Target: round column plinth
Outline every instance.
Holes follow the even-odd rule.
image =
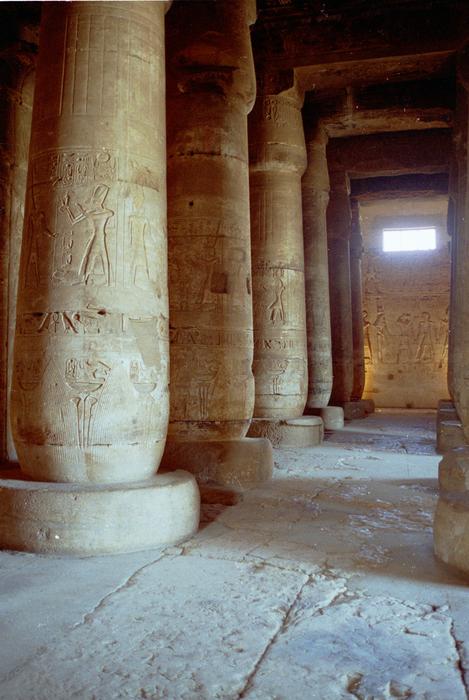
[[[199,522],[200,499],[197,485],[192,475],[179,471],[169,474],[158,474],[145,481],[108,485],[35,482],[25,480],[19,470],[4,472],[6,478],[0,479],[0,548],[50,554],[92,555],[130,552],[144,550],[181,541],[190,537],[196,532]]]
[[[437,433],[436,448],[438,453],[444,454],[455,449],[463,447],[466,443],[462,425],[458,419],[454,420],[448,420],[444,419],[437,422]]]
[[[366,418],[366,411],[362,401],[360,399],[356,401],[352,401],[344,402],[342,406],[344,413],[344,417],[346,421],[349,421]]]
[[[339,430],[344,428],[344,411],[342,407],[338,406],[327,406],[322,408],[312,409],[315,415],[319,415],[322,419],[324,425],[324,429],[329,430]]]
[[[324,433],[323,422],[321,418],[313,416],[304,416],[296,418],[279,420],[259,418],[254,418],[251,424],[248,434],[252,437],[261,437],[268,438],[274,447],[296,447],[300,448],[317,446],[322,442]]]
[[[255,487],[267,481],[271,478],[273,470],[273,457],[272,446],[267,439],[259,439],[243,438],[237,440],[215,441],[176,441],[168,440],[162,462],[162,467],[166,469],[178,469],[183,468],[192,473],[201,484],[206,484],[244,489]]]
[[[462,493],[469,492],[469,446],[454,448],[447,452],[439,464],[439,473],[438,475],[440,491]]]
[[[437,557],[447,564],[469,575],[469,493],[461,494],[446,494],[439,498],[435,514],[433,532],[434,530],[434,550]]]
[[[373,400],[371,399],[361,399],[360,401],[364,409],[366,415],[371,414],[375,412],[375,404]]]

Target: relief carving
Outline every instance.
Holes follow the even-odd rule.
[[[105,201],[109,192],[109,187],[102,183],[94,188],[88,204],[83,204],[77,201],[71,204],[68,192],[64,197],[60,209],[66,213],[72,226],[72,231],[66,245],[70,251],[66,258],[64,265],[53,273],[54,280],[68,286],[82,283],[99,286],[104,285],[108,286],[110,282],[110,265],[106,239],[106,230],[108,222],[116,213],[105,206]],[[85,246],[85,250],[76,266],[74,266],[73,250],[74,246],[73,227],[83,221],[87,223],[87,233],[89,237]]]

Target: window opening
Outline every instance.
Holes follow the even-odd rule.
[[[436,229],[433,227],[420,227],[418,228],[395,228],[383,229],[383,252],[405,252],[431,250],[436,250]]]

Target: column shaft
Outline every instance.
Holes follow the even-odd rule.
[[[341,404],[350,401],[353,388],[353,346],[350,255],[351,214],[347,179],[345,173],[334,174],[331,178],[331,188],[329,205],[327,211],[328,240],[329,252],[329,277],[331,316],[332,350],[333,366],[333,387],[331,397],[331,404]]]
[[[140,480],[156,472],[164,446],[168,413],[168,309],[167,305],[164,78],[164,3],[128,2],[44,3],[33,115],[24,232],[21,257],[12,398],[13,432],[22,470],[38,480],[67,482]]]
[[[171,339],[171,414],[169,432],[171,440],[215,441],[242,438],[247,432],[253,411],[254,383],[251,369],[253,352],[247,125],[247,116],[255,97],[255,79],[248,24],[254,20],[251,1],[237,3],[221,0],[215,8],[213,2],[181,3],[174,5],[168,17],[168,197]]]
[[[351,399],[357,401],[361,400],[365,386],[364,336],[363,309],[362,267],[363,240],[361,235],[358,202],[353,199],[351,208],[352,218],[352,227],[350,245],[350,265],[351,287],[352,321],[353,351],[353,383]]]
[[[0,344],[0,461],[7,460],[12,461],[17,457],[11,434],[9,398],[11,387],[18,279],[24,212],[24,205],[32,108],[32,97],[34,81],[34,60],[32,55],[23,53],[12,47],[11,51],[3,57],[2,70],[4,81],[1,86],[0,99],[1,130],[0,137],[0,188],[2,199],[2,210],[0,240],[0,336],[3,340]]]
[[[301,177],[306,167],[306,153],[301,113],[301,101],[295,93],[280,95],[264,95],[259,97],[249,120],[250,176],[253,274],[254,328],[254,372],[256,383],[256,398],[254,415],[259,418],[292,418],[302,415],[307,397],[307,365],[303,234],[302,223]]]
[[[332,352],[329,287],[328,252],[326,214],[329,198],[329,178],[326,154],[327,136],[324,130],[317,128],[307,135],[307,168],[302,180],[303,223],[304,237],[306,308],[307,347],[308,355],[308,393],[306,406],[311,409],[326,407],[331,396],[333,375],[332,368]]]
[[[456,113],[454,148],[454,155],[456,162],[453,168],[457,174],[452,180],[455,200],[454,230],[452,236],[452,260],[450,326],[448,362],[448,375],[451,394],[467,440],[469,441],[469,386],[467,380],[469,372],[469,325],[467,321],[469,309],[469,218],[468,214],[469,198],[467,188],[469,183],[468,172],[468,137],[469,133],[468,122],[469,113],[468,106],[468,93],[461,84],[458,91],[458,107]]]

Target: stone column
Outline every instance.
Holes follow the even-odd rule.
[[[328,253],[326,215],[329,198],[329,177],[327,165],[326,149],[328,138],[324,128],[316,127],[310,130],[306,129],[307,168],[302,180],[303,221],[304,237],[307,339],[308,355],[308,384],[307,409],[319,409],[327,406],[331,395],[333,379],[329,287]]]
[[[308,385],[303,231],[302,221],[301,179],[306,167],[306,150],[301,111],[303,96],[293,87],[279,94],[260,94],[249,120],[250,178],[253,274],[254,334],[254,369],[256,398],[253,423],[249,434],[266,434],[276,445],[289,439],[286,434],[302,431],[306,422],[306,431],[310,430],[310,419],[301,419],[306,404]],[[312,444],[316,443],[320,435],[315,436],[313,427]]]
[[[24,205],[34,82],[34,54],[23,47],[15,45],[2,54],[2,83],[0,87],[0,157],[1,226],[0,241],[0,336],[3,340],[0,344],[0,467],[3,460],[6,466],[17,458],[11,434],[8,396],[10,396],[13,361],[13,346],[16,315],[16,300],[24,211]]]
[[[338,405],[343,405],[351,400],[353,385],[353,346],[350,257],[351,215],[348,179],[344,172],[330,173],[331,181],[330,199],[327,211],[328,245],[329,251],[329,279],[331,316],[333,375],[333,386],[331,396],[331,403]]]
[[[104,552],[142,549],[190,535],[198,525],[198,492],[193,476],[182,472],[172,476],[155,476],[165,444],[168,415],[168,325],[166,229],[164,57],[164,3],[126,2],[47,3],[43,7],[30,148],[24,230],[20,269],[12,398],[12,428],[22,473],[46,484],[23,481],[21,485],[0,490],[0,541],[3,545],[42,551]],[[10,498],[3,510],[1,500],[10,490]]]
[[[168,16],[168,197],[171,359],[171,406],[169,436],[164,462],[170,468],[181,465],[195,473],[200,481],[240,487],[256,484],[270,477],[272,468],[271,447],[267,441],[244,439],[252,417],[254,403],[252,297],[250,242],[247,117],[255,98],[255,80],[249,28],[255,19],[255,3],[251,0],[220,0],[215,4],[209,1],[176,3]]]
[[[469,45],[458,57],[458,103],[456,112],[454,152],[457,167],[453,169],[451,192],[454,210],[452,235],[453,259],[450,319],[449,374],[451,395],[464,432],[458,448],[447,451],[439,466],[439,478],[440,494],[434,519],[434,545],[436,555],[445,562],[469,574],[469,368],[469,325],[467,321],[469,314],[469,183],[468,170],[469,166],[468,151],[469,123]]]
[[[359,206],[357,200],[351,200],[351,206],[352,222],[351,226],[350,255],[351,296],[352,312],[353,359],[353,384],[351,396],[352,401],[361,401],[365,385],[364,338],[362,279],[362,264],[363,242],[361,232]]]

